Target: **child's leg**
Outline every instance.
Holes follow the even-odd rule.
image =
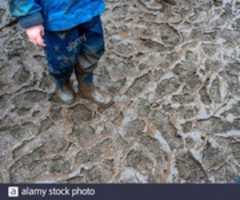
[[[45,31],[45,35],[44,37],[46,45],[47,45],[44,50],[48,61],[48,67],[49,73],[53,78],[57,86],[57,93],[59,97],[64,103],[71,104],[74,100],[74,93],[70,82],[70,78],[73,71],[73,69],[77,62],[77,54],[78,56],[81,44],[79,36],[77,29],[70,29],[70,30],[58,32],[53,32]]]
[[[63,87],[64,83],[69,81],[70,78],[73,71],[73,70],[75,63],[76,65],[78,52],[80,47],[79,48],[80,43],[78,33],[77,31],[73,31],[69,30],[69,31],[54,32],[46,31],[44,37],[46,45],[45,50],[44,48],[48,63],[48,70],[50,75],[54,78],[55,82],[59,88]]]
[[[80,93],[83,97],[95,102],[99,105],[105,107],[105,108],[113,104],[113,99],[111,95],[107,92],[101,90],[93,84],[93,72],[97,65],[99,60],[103,54],[105,49],[104,48],[104,39],[102,26],[101,21],[99,16],[94,18],[90,21],[79,26],[78,27],[79,32],[81,36],[82,46],[80,54],[78,58],[79,60],[79,64],[76,68],[77,74],[78,74],[79,86]]]
[[[79,32],[81,36],[81,39],[82,43],[80,56],[78,58],[79,64],[81,68],[80,70],[81,80],[83,82],[87,84],[92,84],[93,80],[93,72],[96,67],[99,60],[104,53],[105,47],[103,30],[101,21],[100,16],[96,16],[98,17],[95,17],[90,21],[79,26],[78,27]]]

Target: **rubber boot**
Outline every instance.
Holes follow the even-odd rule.
[[[93,73],[91,72],[87,72],[82,69],[81,66],[77,65],[75,68],[76,77],[78,82],[79,88],[79,90],[81,97],[85,98],[103,107],[107,107],[113,104],[113,99],[111,95],[106,92],[101,90],[93,84]]]
[[[57,88],[57,94],[61,101],[65,104],[72,104],[74,101],[75,97],[70,81],[65,81],[67,82],[64,82],[63,86],[60,87],[59,85]]]

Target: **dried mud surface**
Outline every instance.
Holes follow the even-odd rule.
[[[56,101],[48,101],[48,93],[53,87],[47,75],[47,65],[42,51],[29,43],[22,32],[8,15],[5,1],[1,0],[0,5],[0,171],[0,182],[54,182],[77,183],[195,183],[232,182],[240,173],[240,55],[240,3],[236,0],[178,0],[176,6],[171,6],[159,0],[107,0],[107,10],[103,17],[107,47],[107,51],[97,68],[95,81],[98,86],[109,91],[114,96],[115,104],[104,110],[98,109],[97,105],[80,98],[71,106],[65,106]]]

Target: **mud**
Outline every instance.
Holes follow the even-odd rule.
[[[54,100],[49,102],[48,93],[54,88],[47,74],[47,65],[42,51],[29,43],[22,31],[8,15],[5,1],[1,0],[0,5],[0,166],[0,182],[47,182],[90,183],[94,182],[121,183],[137,182],[146,183],[197,183],[232,182],[240,173],[240,109],[240,64],[239,48],[240,40],[240,3],[236,0],[179,0],[175,6],[167,4],[160,0],[145,1],[141,0],[107,0],[107,9],[103,17],[107,50],[96,71],[95,82],[99,87],[108,91],[114,96],[115,104],[104,110],[98,109],[97,105],[78,97],[76,102],[70,106],[65,106]]]

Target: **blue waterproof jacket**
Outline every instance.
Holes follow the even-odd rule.
[[[9,0],[10,12],[12,16],[19,18],[19,22],[22,27],[26,28],[43,23],[46,29],[52,31],[57,31],[66,30],[85,22],[88,21],[95,16],[99,15],[103,12],[105,7],[104,0]]]

